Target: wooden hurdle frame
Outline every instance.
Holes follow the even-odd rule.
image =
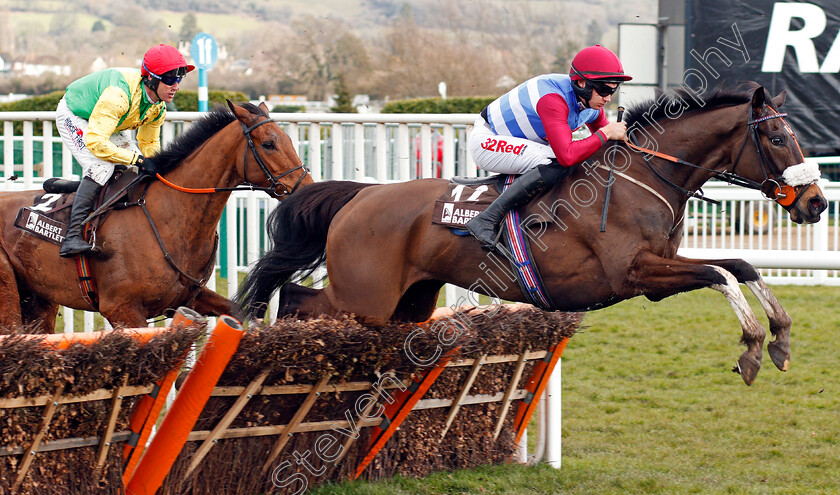
[[[375,404],[372,400],[363,412],[356,417],[355,428],[374,428],[367,452],[353,472],[352,478],[357,480],[413,410],[449,409],[440,439],[445,436],[463,406],[477,404],[502,403],[493,434],[494,440],[498,438],[511,409],[515,409],[514,421],[515,441],[519,441],[538,403],[550,375],[566,344],[566,339],[546,350],[538,351],[527,350],[519,354],[489,356],[485,354],[477,358],[457,359],[457,348],[451,349],[442,355],[435,364],[419,373],[420,379],[404,379],[400,391],[393,395],[394,401],[385,406],[382,415],[374,418],[367,416]],[[305,422],[306,417],[320,397],[332,392],[355,392],[372,391],[377,398],[382,391],[401,387],[395,383],[378,388],[372,382],[360,381],[332,384],[329,376],[323,376],[314,384],[264,386],[266,373],[261,373],[246,386],[214,387],[211,397],[236,397],[235,401],[211,430],[192,431],[187,441],[202,442],[191,458],[187,470],[187,476],[194,471],[219,440],[279,435],[260,470],[266,475],[294,434],[324,431],[351,426],[345,418],[325,421]],[[229,428],[252,398],[260,396],[306,394],[288,424]],[[470,390],[480,370],[487,365],[515,363],[514,374],[505,390],[493,395],[469,395]],[[471,367],[456,397],[450,399],[421,399],[444,370],[457,367]],[[524,388],[518,387],[528,362],[536,362]],[[344,454],[357,439],[348,436],[343,445]],[[340,458],[332,462],[331,471],[336,468]]]
[[[94,477],[98,477],[105,465],[110,446],[116,442],[126,442],[127,447],[137,433],[130,429],[116,432],[116,425],[125,400],[132,397],[143,396],[139,404],[146,400],[154,403],[156,393],[160,388],[160,383],[128,386],[129,374],[123,374],[120,386],[113,389],[100,389],[83,395],[69,396],[64,394],[66,383],[62,382],[57,385],[53,394],[33,397],[0,398],[0,409],[44,407],[43,417],[35,436],[25,446],[15,447],[0,446],[0,456],[21,455],[12,489],[13,493],[20,488],[29,472],[38,453],[97,446],[96,461],[94,468]],[[45,438],[59,406],[64,405],[99,401],[110,400],[107,419],[99,436],[68,438],[45,442]],[[155,336],[174,328],[187,326],[204,319],[188,308],[182,307],[177,310],[171,327],[128,329],[123,331],[139,342],[146,342]],[[31,337],[43,341],[44,345],[62,350],[75,343],[92,343],[113,330],[91,333],[36,335]],[[134,416],[139,423],[148,425],[149,432],[161,409],[151,407],[135,408]],[[174,379],[181,365],[180,361],[169,374]]]
[[[24,447],[11,448],[0,446],[0,456],[21,455],[21,462],[17,470],[13,490],[20,488],[31,467],[37,453],[94,446],[98,446],[95,469],[97,473],[105,466],[108,449],[112,442],[127,441],[131,434],[130,430],[115,432],[115,426],[124,400],[129,397],[148,394],[153,388],[152,384],[140,386],[127,386],[125,383],[128,375],[123,378],[123,385],[112,390],[102,389],[80,396],[63,396],[65,383],[60,383],[53,394],[34,397],[0,399],[0,409],[9,409],[29,407],[45,407],[40,426],[34,438]],[[60,405],[105,400],[110,399],[110,408],[107,422],[101,436],[62,439],[47,443],[43,442],[56,411]]]
[[[498,439],[509,416],[513,417],[514,442],[519,443],[543,393],[549,378],[568,342],[567,337],[546,350],[525,350],[518,354],[496,355],[482,354],[473,358],[458,358],[460,348],[454,347],[443,353],[433,365],[419,369],[403,380],[393,377],[390,384],[369,381],[331,382],[332,375],[321,375],[314,384],[265,385],[269,372],[263,371],[244,386],[212,386],[215,380],[203,383],[209,397],[230,397],[235,399],[211,430],[191,431],[199,414],[186,425],[185,441],[201,442],[189,460],[185,477],[194,472],[220,439],[278,436],[260,470],[266,474],[296,434],[351,428],[372,428],[369,443],[362,449],[363,457],[351,470],[351,479],[359,478],[413,411],[440,409],[447,411],[440,437],[442,441],[465,405],[500,403],[492,435],[493,440]],[[58,384],[52,394],[33,397],[0,399],[0,409],[27,407],[44,407],[41,423],[34,437],[26,445],[13,448],[0,447],[0,456],[21,455],[12,491],[19,489],[31,468],[36,453],[85,447],[97,446],[95,473],[100,473],[107,461],[108,449],[113,442],[125,442],[123,479],[126,487],[137,485],[135,471],[150,433],[180,367],[181,362],[168,375],[154,384],[128,386],[128,375],[122,376],[121,385],[112,390],[103,389],[81,396],[64,396],[65,383]],[[107,419],[99,436],[44,441],[58,406],[72,403],[109,400]],[[287,424],[230,428],[254,396],[304,395]],[[331,392],[371,392],[367,405],[362,411],[356,410],[356,421],[352,423],[345,417],[335,420],[305,421],[319,399]],[[493,394],[471,395],[471,390],[482,369],[496,364],[511,364],[513,372],[503,390]],[[422,399],[444,371],[453,368],[467,368],[457,392],[451,398]],[[137,396],[145,396],[136,403],[127,431],[116,431],[116,425],[124,400]],[[199,315],[188,312],[176,315],[173,325],[188,325],[201,319]],[[343,445],[342,458],[360,436],[348,436]],[[63,337],[50,343],[58,347],[66,347],[70,342]],[[378,399],[392,389],[400,389],[388,395],[387,404]],[[336,469],[341,458],[331,461],[330,474]],[[533,363],[532,371],[523,384],[528,363]],[[371,410],[380,403],[381,412],[371,417]],[[159,473],[161,482],[169,469],[170,464]],[[148,334],[169,329],[146,329]],[[138,340],[152,338],[144,333]],[[85,335],[81,340],[90,341]]]

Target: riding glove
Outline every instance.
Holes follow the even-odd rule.
[[[153,176],[158,174],[159,171],[157,166],[151,158],[147,157],[140,157],[136,163],[141,173],[151,175]]]

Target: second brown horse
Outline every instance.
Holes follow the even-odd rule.
[[[145,206],[160,235],[160,242],[142,208],[137,206],[113,212],[97,231],[96,241],[102,250],[98,256],[90,258],[90,271],[100,294],[98,308],[92,308],[82,297],[75,260],[58,257],[59,247],[12,226],[18,210],[33,203],[34,198],[44,191],[8,192],[0,196],[0,327],[30,325],[29,329],[52,333],[58,306],[98,311],[115,326],[146,327],[146,319],[186,304],[204,315],[236,314],[237,306],[229,300],[179,274],[173,265],[189,277],[199,280],[213,270],[216,227],[233,187],[247,182],[278,197],[313,181],[303,166],[289,137],[269,118],[267,106],[229,104],[230,109],[218,108],[192,125],[188,131],[154,158],[165,180],[194,192],[176,190],[160,181],[153,182],[145,195]],[[140,189],[131,193],[131,200],[137,201],[141,193]],[[172,262],[167,260],[160,243],[165,246]]]

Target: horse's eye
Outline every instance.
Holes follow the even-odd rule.
[[[784,140],[780,137],[775,137],[771,138],[771,143],[776,146],[781,146],[784,144]]]
[[[276,148],[276,144],[272,141],[266,141],[261,144],[261,145],[264,149],[271,150],[277,149]]]

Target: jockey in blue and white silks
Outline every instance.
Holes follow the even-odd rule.
[[[580,108],[573,89],[570,76],[565,74],[548,74],[535,77],[521,84],[487,106],[487,120],[491,128],[496,134],[500,134],[528,139],[534,141],[541,140],[546,142],[546,133],[542,122],[536,110],[537,103],[543,96],[553,93],[561,95],[565,101],[569,110],[568,124],[571,129],[576,129],[584,124],[593,122],[600,117],[601,111],[591,108]]]
[[[480,113],[469,140],[469,148],[477,167],[490,172],[508,174],[522,174],[483,212],[468,222],[465,227],[481,242],[482,247],[489,249],[495,247],[498,225],[510,209],[524,205],[531,199],[569,174],[574,166],[584,161],[609,140],[624,139],[627,125],[619,122],[609,123],[603,109],[620,83],[632,79],[624,73],[618,57],[611,51],[599,45],[594,45],[579,52],[572,61],[570,74],[544,74],[526,81],[492,102]],[[584,139],[573,140],[573,130],[586,124],[592,134]]]
[[[606,141],[606,135],[595,132],[609,123],[602,109],[587,108],[580,103],[573,89],[570,76],[562,74],[548,74],[535,77],[519,85],[487,106],[476,123],[474,132],[471,137],[471,152],[479,168],[498,173],[521,174],[539,165],[546,165],[556,158],[562,165],[569,166],[582,162]],[[583,124],[588,124],[593,135],[588,142],[572,142],[571,133]],[[551,146],[546,129],[553,134],[561,132],[564,136],[553,136],[558,146]],[[507,153],[501,146],[513,145]]]

